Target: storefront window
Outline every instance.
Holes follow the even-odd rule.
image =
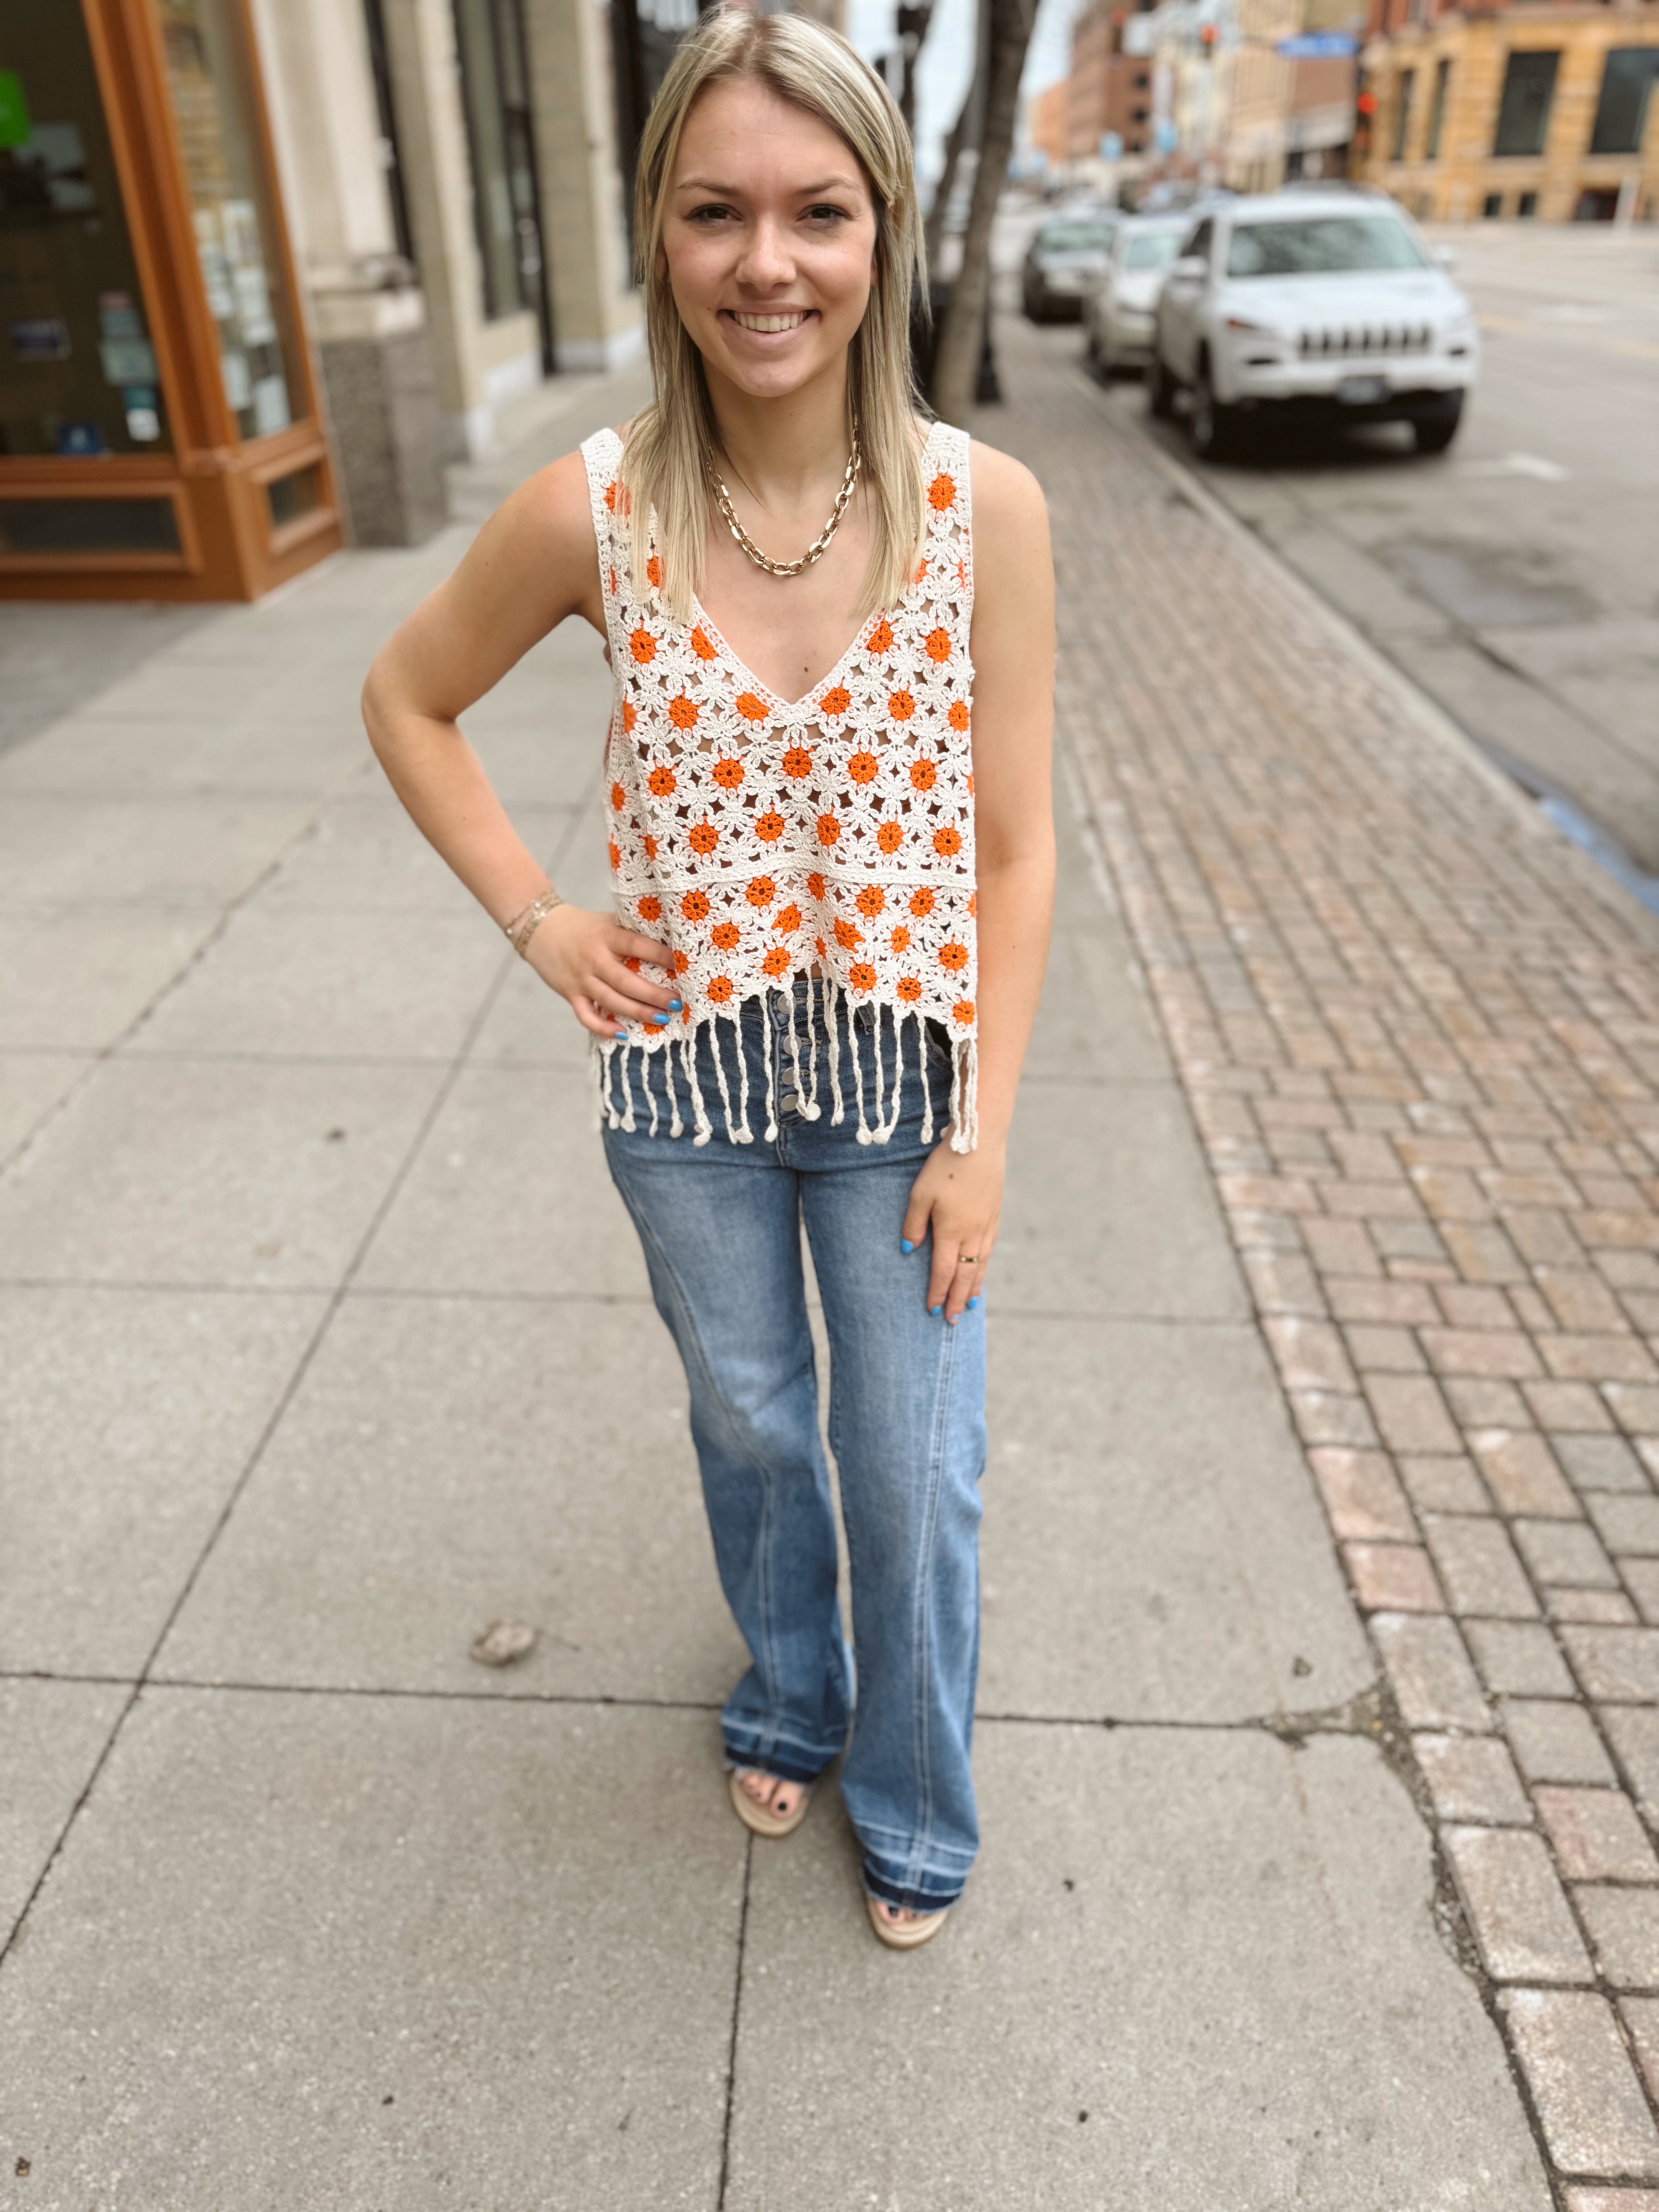
[[[0,456],[57,455],[94,461],[105,455],[162,452],[170,447],[167,421],[94,65],[81,9],[61,0],[5,0],[0,13]],[[79,522],[94,529],[100,518],[88,513]]]
[[[454,0],[473,179],[476,223],[483,272],[485,315],[491,319],[527,309],[545,315],[541,225],[523,27],[518,0]]]
[[[298,349],[288,315],[274,245],[275,231],[257,149],[253,82],[230,0],[157,0],[164,39],[168,79],[208,306],[217,328],[221,371],[227,401],[244,440],[267,436],[287,428],[295,416]]]

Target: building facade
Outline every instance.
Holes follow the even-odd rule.
[[[1422,219],[1654,220],[1659,210],[1659,100],[1650,95],[1659,69],[1659,9],[1651,0],[1583,0],[1447,11],[1429,21],[1399,21],[1406,0],[1378,0],[1363,59],[1366,86],[1376,104],[1362,174],[1390,191]]]
[[[643,344],[623,209],[615,44],[617,11],[587,0],[6,0],[0,27],[0,594],[185,599],[253,598],[341,544],[417,543],[443,520],[442,463],[491,449],[505,414],[551,374],[616,366]]]
[[[1152,127],[1152,83],[1150,61],[1125,52],[1126,26],[1143,8],[1125,7],[1120,0],[1087,0],[1072,27],[1071,65],[1067,76],[1034,96],[1028,112],[1026,129],[1030,142],[1054,167],[1141,155],[1149,142]]]

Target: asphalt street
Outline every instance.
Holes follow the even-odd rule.
[[[1389,426],[1331,440],[1278,439],[1233,465],[1205,467],[1193,459],[1182,422],[1156,425],[1146,416],[1139,381],[1118,381],[1109,393],[1113,416],[1164,446],[1441,704],[1501,763],[1536,793],[1565,799],[1649,872],[1659,872],[1659,591],[1654,515],[1659,484],[1659,410],[1654,404],[1659,350],[1659,240],[1589,227],[1489,226],[1437,232],[1480,313],[1485,346],[1482,375],[1457,441],[1446,457],[1419,458],[1404,428]],[[1081,351],[1078,331],[1066,326],[1044,334],[1056,348]]]

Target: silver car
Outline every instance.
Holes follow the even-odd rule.
[[[1185,211],[1170,216],[1134,218],[1118,226],[1106,265],[1085,298],[1083,314],[1085,353],[1091,364],[1105,376],[1120,370],[1143,369],[1152,353],[1155,324],[1154,309],[1164,273],[1177,256],[1182,240],[1192,227],[1190,216]]]
[[[1102,210],[1045,221],[1031,240],[1022,266],[1022,298],[1024,313],[1032,321],[1076,320],[1079,316],[1085,291],[1104,265],[1115,229],[1122,218],[1114,211]]]

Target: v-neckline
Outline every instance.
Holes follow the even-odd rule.
[[[760,678],[736,651],[708,612],[696,592],[691,599],[693,624],[702,626],[734,668],[734,672],[779,712],[792,715],[815,703],[817,696],[836,683],[866,635],[870,617],[860,623],[845,649],[825,675],[814,682],[796,700],[786,701]],[[940,425],[937,420],[929,428],[921,455],[925,468]],[[902,604],[916,587],[914,580],[896,604]]]

